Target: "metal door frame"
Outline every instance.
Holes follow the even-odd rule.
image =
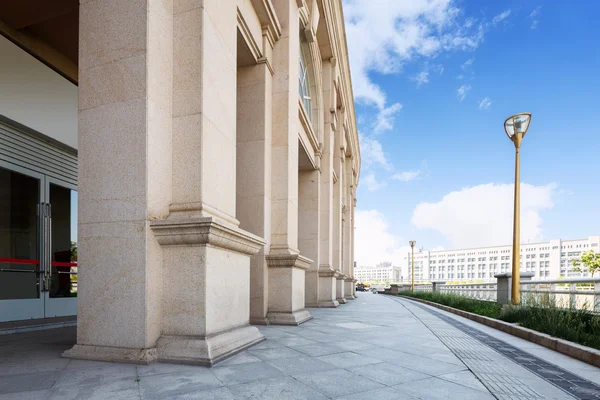
[[[38,298],[28,299],[14,299],[0,300],[0,322],[5,321],[11,321],[31,319],[44,318],[45,313],[44,298],[44,291],[45,273],[42,266],[43,245],[42,244],[42,219],[40,216],[41,206],[46,197],[46,175],[28,169],[11,163],[0,160],[0,167],[10,171],[31,177],[38,180],[39,184],[39,191],[37,219],[37,237],[38,241],[37,245],[38,257],[37,269],[33,271],[10,272],[2,268],[2,263],[0,263],[0,275],[14,273],[34,273],[38,274],[38,280],[37,284],[38,292]]]
[[[68,189],[73,190],[77,192],[77,186],[60,179],[45,175],[44,191],[45,195],[44,200],[48,214],[48,222],[45,226],[46,242],[46,246],[44,254],[43,266],[44,270],[44,277],[46,284],[43,294],[44,300],[44,314],[46,318],[77,315],[77,297],[62,297],[50,298],[50,287],[52,271],[52,233],[51,229],[52,225],[52,216],[50,200],[50,185],[53,184]],[[75,271],[68,274],[77,274]]]

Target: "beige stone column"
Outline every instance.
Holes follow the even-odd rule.
[[[343,269],[343,224],[342,213],[345,181],[344,179],[345,157],[342,144],[344,139],[344,129],[343,124],[339,123],[335,135],[335,140],[333,162],[334,172],[337,179],[334,183],[333,188],[333,261],[333,267],[337,270],[339,274],[336,278],[336,300],[341,304],[346,303],[344,281],[345,277]],[[339,120],[344,121],[342,109],[339,113]]]
[[[353,221],[352,220],[352,194],[353,184],[352,161],[351,157],[346,156],[346,160],[344,164],[344,176],[345,184],[344,191],[343,216],[344,220],[343,229],[343,266],[345,299],[350,300],[355,299],[353,292],[354,283],[353,283],[351,247]]]
[[[265,255],[270,244],[271,228],[271,157],[272,135],[271,127],[272,103],[272,75],[266,63],[238,67],[237,78],[237,189],[236,214],[242,228],[265,239],[267,245],[250,258],[250,323],[255,324],[267,325],[268,299],[268,267]]]
[[[270,251],[266,258],[269,266],[268,318],[271,323],[282,324],[299,324],[311,318],[310,314],[305,308],[305,273],[312,261],[299,253],[298,245],[298,134],[300,127],[298,115],[298,64],[300,47],[299,38],[299,14],[296,2],[288,1],[279,1],[274,4],[283,33],[273,48],[273,116],[272,165],[278,165],[272,171],[272,191],[271,240]]]
[[[299,231],[299,248],[301,253],[313,261],[310,267],[306,272],[305,285],[305,302],[307,307],[318,307],[319,283],[319,248],[320,190],[321,186],[320,181],[320,170],[309,170],[307,171],[299,171],[299,200],[298,209]]]
[[[333,84],[335,77],[335,58],[323,63],[323,94],[325,114],[325,120],[323,146],[323,151],[321,159],[321,178],[320,217],[320,230],[319,289],[318,307],[336,307],[340,304],[336,299],[336,277],[340,275],[333,267],[333,166],[334,144],[334,134],[337,124],[335,111],[336,107],[336,96]]]
[[[158,358],[155,346],[161,332],[163,282],[166,278],[163,269],[163,254],[150,226],[150,221],[166,217],[171,199],[171,159],[172,135],[171,112],[172,86],[172,2],[159,0],[135,0],[119,2],[98,0],[81,3],[79,11],[79,112],[78,121],[79,143],[79,279],[77,344],[64,353],[64,357],[101,360],[147,363]]]
[[[159,360],[209,365],[264,339],[257,329],[249,325],[250,295],[250,255],[256,254],[264,243],[262,238],[240,229],[236,217],[236,153],[237,132],[236,128],[237,64],[237,0],[223,0],[218,2],[177,2],[174,9],[173,88],[173,200],[168,218],[154,222],[152,226],[163,249],[164,261],[162,335],[157,344]]]
[[[356,200],[355,193],[356,189],[356,185],[352,188],[351,195],[350,205],[351,211],[351,247],[350,254],[351,256],[350,260],[351,264],[351,277],[353,278],[352,293],[355,298],[356,296],[356,286],[357,280],[355,276],[355,253],[354,255],[355,247],[355,218]],[[353,176],[353,181],[355,178]]]

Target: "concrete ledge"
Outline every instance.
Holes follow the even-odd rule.
[[[126,348],[122,348],[103,346],[75,345],[71,349],[67,350],[62,353],[61,357],[66,358],[100,361],[115,362],[121,362],[139,364],[149,364],[157,360],[157,352],[156,348],[140,349]]]
[[[460,316],[504,332],[547,348],[597,367],[600,367],[600,350],[598,350],[562,339],[558,338],[510,323],[460,310],[436,303],[407,296],[398,295],[400,297],[429,305],[434,307]]]

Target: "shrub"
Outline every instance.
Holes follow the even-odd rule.
[[[402,295],[413,297],[445,305],[454,308],[473,313],[494,318],[499,318],[501,307],[494,302],[483,301],[469,298],[453,294],[444,294],[437,292],[403,292]]]
[[[520,306],[506,305],[501,309],[500,319],[508,322],[517,323],[524,327],[587,346],[600,349],[600,315],[592,313],[585,307],[581,309],[567,309],[557,307],[552,298],[542,297],[537,300],[529,300],[526,305]]]
[[[400,295],[426,300],[476,314],[498,319],[511,323],[517,323],[521,326],[540,332],[587,346],[600,349],[600,315],[589,311],[589,306],[581,309],[574,309],[562,308],[553,297],[546,294],[526,299],[523,305],[516,306],[512,305],[499,306],[496,302],[483,301],[452,294],[444,294],[437,292],[404,292]]]

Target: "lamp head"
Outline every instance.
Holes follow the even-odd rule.
[[[412,249],[413,247],[414,249],[415,244],[416,246],[416,241],[409,241],[409,243]]]
[[[524,137],[529,127],[531,119],[531,113],[527,112],[522,112],[509,117],[505,120],[504,127],[506,133],[509,138],[513,141],[515,140],[515,136],[520,136],[520,140]]]

